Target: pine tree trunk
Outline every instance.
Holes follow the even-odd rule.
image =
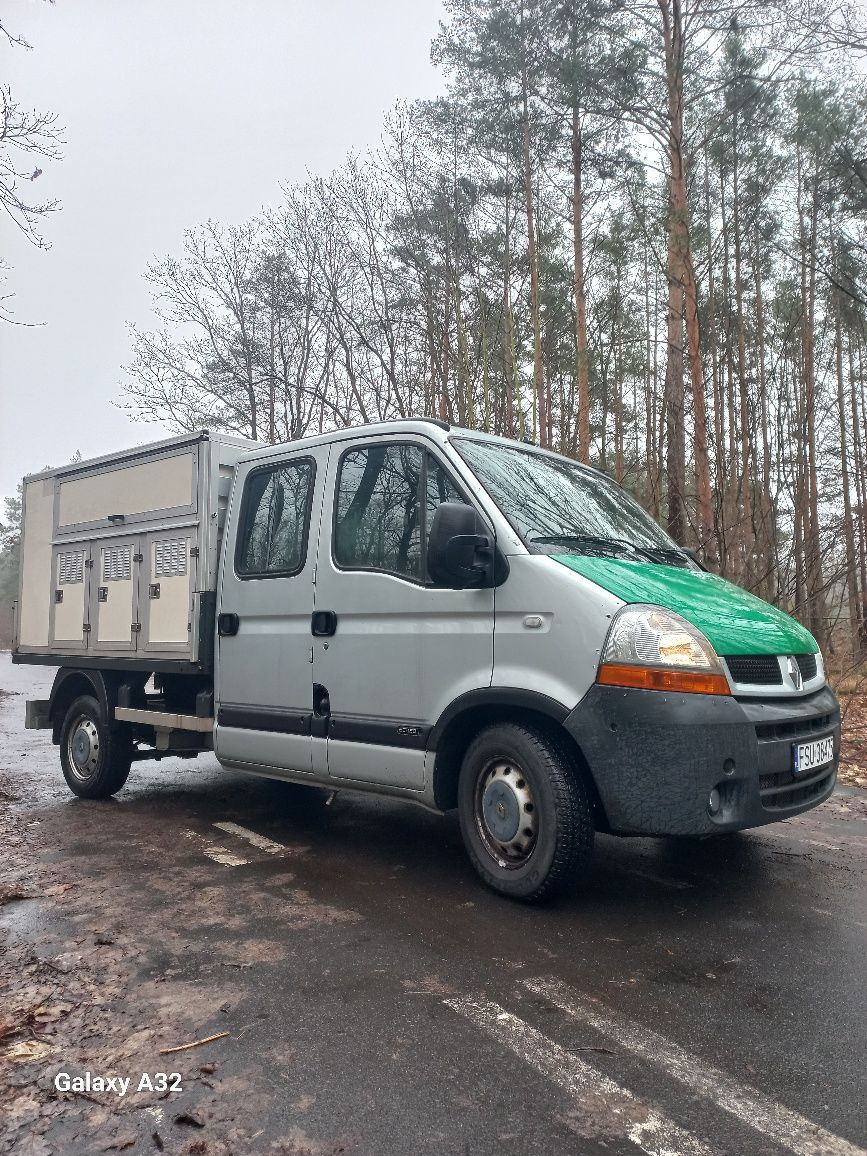
[[[862,367],[860,336],[858,342],[858,375],[856,371],[851,337],[849,344],[849,376],[856,496],[859,512],[858,554],[860,578],[860,615],[859,650],[862,655],[867,651],[867,466],[864,455],[864,408],[859,409],[857,383]]]
[[[577,107],[572,108],[572,159],[573,181],[572,213],[574,260],[574,282],[576,329],[576,358],[578,401],[578,461],[589,463],[590,434],[589,367],[583,237],[583,138],[579,111]]]
[[[738,117],[736,111],[733,120],[733,208],[735,307],[737,342],[737,368],[739,407],[740,444],[739,511],[738,540],[745,584],[751,588],[753,580],[753,542],[754,532],[752,502],[752,482],[749,402],[746,361],[746,341],[743,296],[742,257],[742,243],[740,219],[740,203],[738,141],[737,131]]]
[[[527,222],[528,260],[530,280],[531,316],[534,350],[534,394],[537,419],[537,436],[541,447],[547,447],[549,443],[548,433],[549,425],[543,369],[539,300],[538,260],[537,253],[532,162],[531,161],[528,83],[525,65],[521,74],[522,94],[522,150],[525,205]]]
[[[771,496],[771,453],[769,427],[769,413],[767,388],[764,307],[759,240],[756,234],[753,258],[753,276],[755,285],[756,337],[762,440],[762,485],[758,500],[761,512],[759,543],[762,554],[762,563],[760,589],[766,598],[773,600],[772,584],[776,551],[776,531],[775,512]]]
[[[802,325],[802,350],[807,461],[807,501],[804,508],[806,571],[810,629],[823,649],[827,641],[822,563],[819,530],[817,450],[816,443],[815,319],[817,262],[818,175],[814,174],[809,210],[809,229],[802,228],[802,258],[804,262],[804,291]]]
[[[707,264],[708,302],[707,306],[711,361],[711,400],[715,450],[715,479],[718,493],[724,492],[725,481],[722,466],[723,429],[722,399],[720,390],[718,346],[717,337],[712,218],[711,213],[707,149],[704,149],[704,175],[705,221],[707,240],[706,260]],[[714,531],[705,549],[705,558],[711,569],[719,570],[720,560],[719,528],[714,524]]]
[[[514,437],[515,431],[514,398],[515,370],[514,345],[514,327],[511,294],[511,221],[509,191],[509,173],[507,165],[506,180],[504,241],[503,298],[503,360],[505,399],[505,436]]]
[[[851,501],[848,450],[848,436],[844,381],[843,354],[843,329],[841,311],[840,289],[835,289],[834,295],[835,313],[835,353],[840,439],[841,482],[843,502],[843,528],[846,556],[846,577],[852,652],[854,657],[858,655],[860,632],[860,609],[859,605],[853,511]]]
[[[678,544],[686,541],[686,492],[684,398],[684,318],[685,260],[688,243],[686,212],[686,182],[683,161],[682,26],[679,0],[658,0],[661,14],[665,56],[668,105],[668,153],[669,201],[667,250],[668,301],[667,324],[667,354],[665,388],[667,490],[669,532]]]

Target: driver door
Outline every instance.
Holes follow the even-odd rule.
[[[447,706],[464,692],[490,686],[493,666],[494,589],[450,589],[433,582],[426,567],[427,543],[434,511],[442,501],[470,502],[443,460],[423,440],[408,439],[364,439],[334,447],[330,468],[329,499],[324,505],[314,600],[318,627],[313,638],[314,701],[322,707],[314,722],[314,766],[327,768],[329,777],[423,790],[426,776],[425,750],[429,732]]]

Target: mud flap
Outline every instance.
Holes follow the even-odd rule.
[[[25,729],[32,730],[42,730],[51,729],[52,725],[49,716],[49,700],[26,700],[25,705]]]

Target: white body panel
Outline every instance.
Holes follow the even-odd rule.
[[[22,555],[14,653],[21,660],[65,659],[86,649],[89,661],[103,657],[118,663],[126,657],[183,662],[203,668],[209,666],[220,540],[234,465],[254,444],[240,439],[202,434],[178,438],[25,478]],[[61,581],[60,560],[83,552],[91,563],[80,582]],[[176,543],[174,552],[162,540]]]
[[[137,464],[124,464],[109,471],[111,476],[106,478],[106,472],[100,472],[60,482],[58,488],[58,528],[104,521],[112,515],[133,516],[193,506],[196,457],[190,450]]]
[[[21,587],[22,595],[19,606],[18,625],[19,642],[22,647],[41,649],[48,648],[52,588],[52,531],[54,500],[54,485],[50,479],[39,478],[25,483],[23,488],[24,508],[21,560]]]

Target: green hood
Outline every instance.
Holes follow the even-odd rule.
[[[703,632],[719,655],[814,653],[819,649],[813,636],[795,620],[766,602],[714,574],[672,566],[622,559],[569,554],[553,555],[554,559],[628,603],[646,603],[661,606],[678,614]]]

